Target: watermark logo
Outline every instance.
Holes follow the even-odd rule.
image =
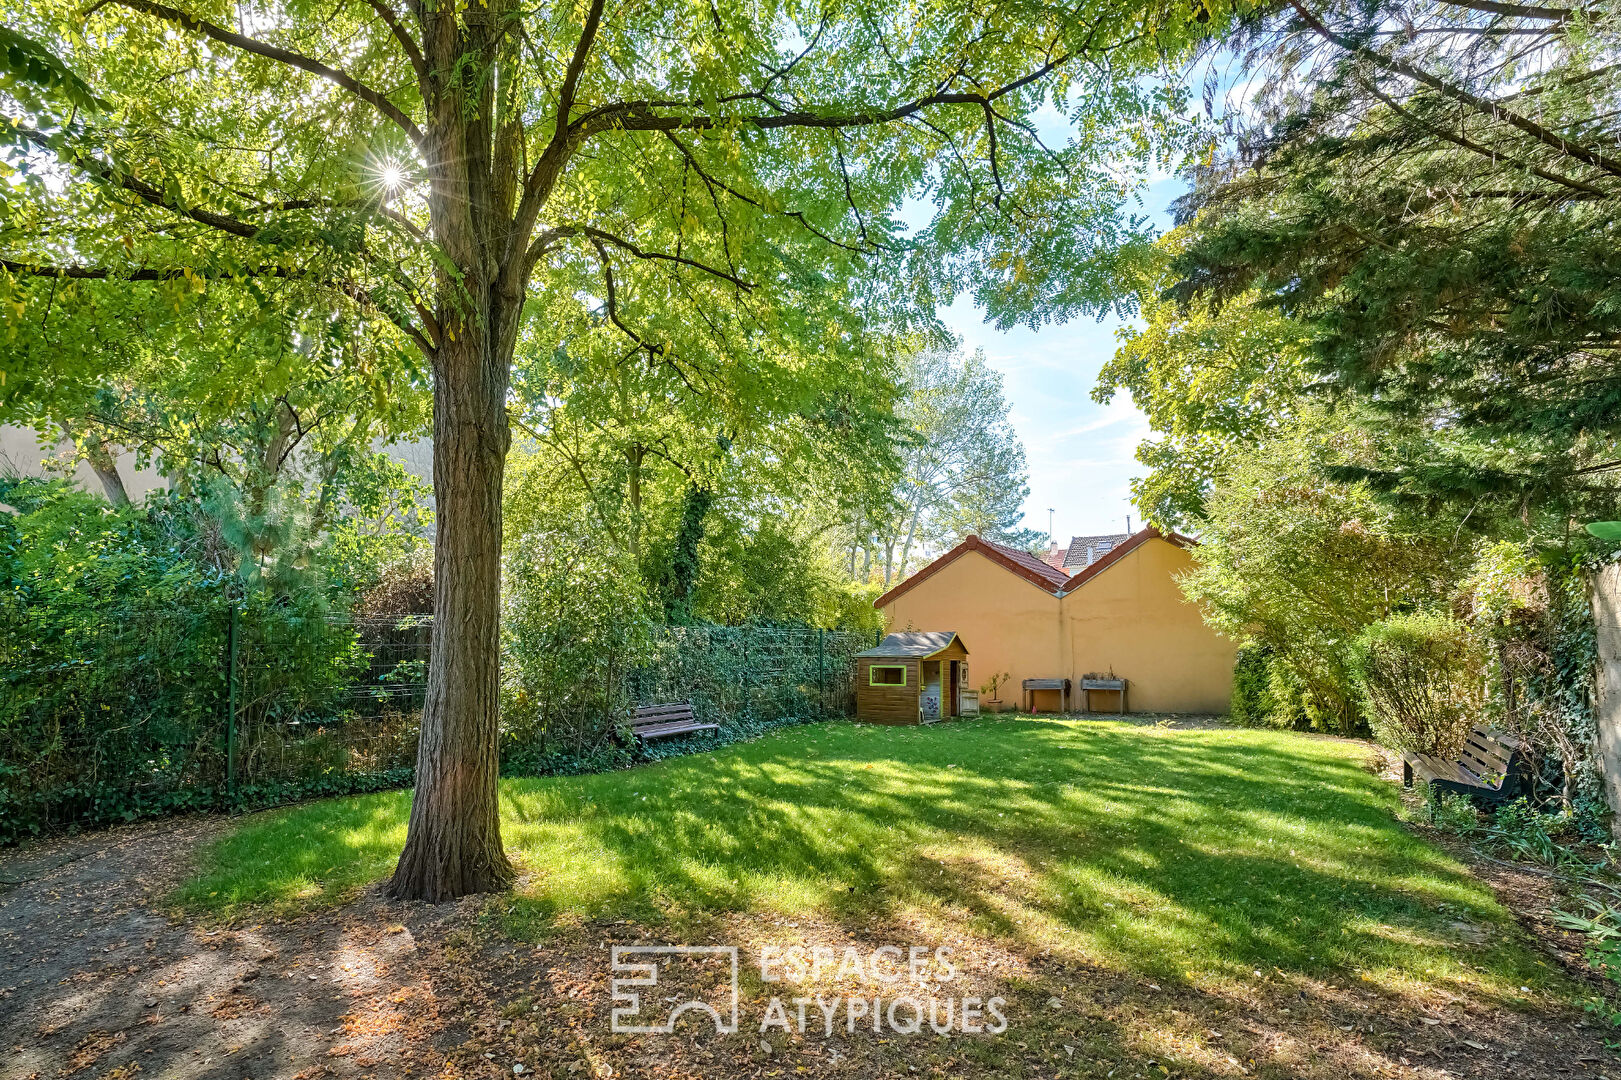
[[[671,1034],[683,1013],[694,1012],[711,1016],[717,1034],[734,1034],[739,1028],[739,949],[734,946],[615,946],[612,950],[612,971],[632,976],[612,979],[611,988],[614,1005],[611,1015],[611,1030],[616,1033],[639,1034]],[[649,1014],[643,1014],[642,992],[660,1000],[656,1006],[650,1002]],[[679,978],[661,983],[661,974],[677,973]],[[650,1016],[663,1015],[662,1023],[646,1023]],[[659,988],[677,988],[683,993],[665,994]]]
[[[820,984],[826,976],[844,984],[866,984],[879,992],[769,997],[757,1021],[760,1034],[776,1029],[831,1036],[864,1032],[914,1035],[924,1032],[999,1035],[1007,1030],[1006,1001],[1000,997],[959,996],[948,992],[958,973],[948,948],[882,946],[864,954],[851,945],[841,952],[825,946],[764,949],[757,955],[761,983]],[[684,1013],[710,1016],[717,1034],[734,1034],[740,1029],[739,984],[740,950],[734,946],[615,946],[612,951],[613,982],[612,1032],[632,1034],[672,1034]]]

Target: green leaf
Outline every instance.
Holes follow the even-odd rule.
[[[51,98],[86,112],[96,112],[105,108],[106,104],[94,94],[89,85],[63,63],[43,45],[7,27],[0,26],[0,87],[31,108],[38,109]],[[42,96],[33,91],[45,91]]]

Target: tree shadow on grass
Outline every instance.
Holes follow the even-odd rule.
[[[0,950],[0,982],[25,987],[2,1044],[27,1045],[22,1072],[62,1076],[91,1060],[107,1076],[136,1065],[184,1080],[230,1080],[242,1076],[489,1075],[522,1064],[536,1075],[748,1075],[1038,1077],[1237,1076],[1336,1078],[1396,1075],[1415,1054],[1465,1075],[1494,1075],[1507,1059],[1525,1080],[1552,1080],[1581,1048],[1602,1051],[1600,1035],[1550,1007],[1515,1016],[1480,1005],[1511,1003],[1519,984],[1558,992],[1483,885],[1394,822],[1392,789],[1360,768],[1356,747],[1259,732],[1174,732],[1079,722],[997,721],[887,732],[840,724],[803,728],[725,751],[605,776],[506,782],[502,801],[507,844],[529,875],[513,894],[455,905],[393,905],[375,893],[320,918],[260,922],[251,904],[324,905],[387,873],[403,838],[407,793],[332,800],[256,817],[212,849],[190,890],[213,890],[204,909],[239,904],[255,916],[227,929],[120,911],[112,897],[168,839],[109,845],[106,867],[82,861],[0,899],[0,925],[23,927],[29,949]],[[815,989],[743,978],[745,1024],[737,1034],[613,1035],[609,944],[683,943],[786,944],[812,940],[836,945],[964,945],[962,994],[1006,995],[1011,1026],[1005,1036],[895,1039],[886,1032],[763,1038],[757,1026],[768,996]],[[550,940],[533,950],[492,931],[499,921]]]
[[[1498,1002],[1561,981],[1537,963],[1492,895],[1452,860],[1405,832],[1391,816],[1393,793],[1361,768],[1349,746],[1264,733],[1154,731],[1111,724],[1018,720],[875,732],[846,724],[796,731],[726,752],[608,776],[508,783],[507,843],[536,874],[515,901],[507,926],[521,936],[538,933],[555,920],[585,916],[674,922],[712,912],[812,910],[856,932],[874,921],[931,912],[942,926],[962,918],[1007,941],[1173,982],[1274,970],[1316,975],[1360,973],[1446,985]]]

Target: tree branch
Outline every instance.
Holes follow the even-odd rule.
[[[22,276],[74,280],[127,281],[136,282],[164,282],[190,278],[228,282],[253,278],[272,278],[293,281],[304,281],[329,288],[341,293],[359,306],[383,317],[411,339],[430,360],[436,352],[435,344],[419,329],[375,301],[365,287],[353,282],[309,278],[301,271],[275,266],[225,271],[207,268],[173,267],[164,268],[140,267],[126,270],[78,265],[52,265],[0,258],[0,270]],[[416,304],[420,314],[427,318],[429,314]]]
[[[1584,182],[1540,167],[1488,148],[1461,134],[1442,127],[1430,124],[1420,118],[1412,117],[1410,112],[1374,84],[1370,79],[1363,83],[1373,95],[1382,101],[1399,116],[1409,117],[1436,137],[1459,146],[1490,161],[1503,161],[1523,169],[1533,175],[1589,197],[1610,198],[1609,194]]]
[[[126,270],[78,265],[52,265],[0,258],[0,268],[17,275],[75,280],[150,281],[170,281],[188,277],[201,278],[205,280],[238,280],[259,277],[277,278],[291,280],[302,278],[302,273],[281,267],[268,267],[231,271],[197,270],[187,267],[154,268],[142,267]]]
[[[419,45],[400,21],[397,15],[385,0],[368,0],[369,4],[389,28],[393,36],[405,53],[418,79],[419,85],[423,90],[425,100],[428,70]]]
[[[611,244],[640,259],[654,261],[668,261],[696,269],[715,277],[724,280],[745,291],[752,291],[755,285],[732,274],[693,259],[664,252],[643,250],[633,242],[594,227],[582,226],[576,229],[577,233],[589,237],[593,240]]]
[[[586,237],[606,256],[600,245],[607,244],[620,249],[639,259],[671,262],[698,270],[729,283],[744,291],[754,291],[754,284],[734,274],[691,258],[666,252],[646,250],[631,241],[596,227],[576,225],[564,225],[545,230],[535,240],[526,254],[526,260],[532,263],[560,240],[572,237]]]
[[[1616,176],[1621,176],[1621,162],[1571,142],[1529,119],[1494,102],[1452,85],[1409,62],[1382,53],[1329,28],[1304,7],[1300,0],[1287,0],[1301,20],[1320,36],[1347,51],[1366,58],[1376,65],[1422,84],[1491,118],[1501,120],[1562,154]]]
[[[1573,13],[1570,9],[1541,7],[1499,2],[1495,0],[1442,0],[1446,5],[1511,17],[1538,19],[1561,22],[1569,19]]]
[[[48,152],[67,155],[69,163],[109,185],[128,191],[147,203],[236,236],[252,239],[258,232],[260,227],[233,217],[197,208],[177,205],[159,189],[128,172],[123,171],[82,151],[59,148],[50,137],[32,128],[18,127],[14,130],[26,141]]]
[[[219,42],[248,53],[265,57],[324,78],[370,104],[407,133],[419,150],[426,150],[425,136],[419,127],[400,109],[379,92],[364,84],[341,69],[332,67],[308,56],[242,35],[174,8],[148,0],[105,0],[139,12],[170,22]]]
[[[558,113],[554,134],[554,141],[563,137],[570,124],[570,119],[577,94],[578,86],[586,62],[598,31],[604,7],[604,0],[593,0],[566,72],[559,94]]]
[[[582,31],[565,72],[564,80],[559,92],[558,110],[552,138],[537,158],[523,185],[523,193],[516,210],[510,244],[524,245],[560,175],[573,147],[581,136],[570,120],[584,68],[599,28],[605,0],[592,0]],[[538,256],[532,243],[523,263],[526,272]],[[509,260],[508,265],[517,268],[518,260]]]
[[[938,105],[967,104],[981,107],[1044,77],[1073,58],[1073,54],[1066,53],[1050,61],[1039,68],[991,92],[936,92],[889,109],[843,114],[823,114],[804,109],[725,118],[702,115],[682,117],[661,116],[652,110],[671,108],[702,108],[704,103],[693,101],[647,101],[625,102],[602,106],[583,115],[574,125],[585,135],[609,129],[674,131],[679,130],[710,130],[732,124],[742,124],[765,130],[796,128],[835,129],[881,125],[909,118],[927,108]]]

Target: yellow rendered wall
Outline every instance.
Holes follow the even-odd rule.
[[[1196,606],[1185,599],[1174,578],[1192,565],[1190,551],[1157,537],[1147,541],[1061,599],[1071,678],[1078,680],[1088,672],[1109,672],[1130,680],[1128,706],[1133,712],[1225,713],[1229,706],[1236,645],[1205,625]],[[1099,692],[1093,701],[1101,711],[1115,708],[1117,695]]]
[[[1020,699],[1019,683],[1026,678],[1062,677],[1059,643],[1059,599],[1014,574],[975,551],[968,551],[882,608],[887,632],[956,630],[968,652],[969,680],[973,688],[983,687],[994,673],[1009,672],[1013,678],[998,692],[1001,700],[1017,703]]]
[[[1068,677],[1075,682],[1072,708],[1080,709],[1079,680],[1084,673],[1110,671],[1130,680],[1129,707],[1134,712],[1225,713],[1229,705],[1236,646],[1205,625],[1196,607],[1184,598],[1174,578],[1191,564],[1188,550],[1158,538],[1150,539],[1060,600],[977,553],[969,551],[883,607],[887,630],[955,630],[968,650],[971,685],[981,687],[994,672],[1008,671],[1012,677],[1000,698],[1019,703],[1024,678]],[[1099,693],[1093,698],[1100,711],[1114,711],[1114,694]],[[1036,704],[1044,709],[1056,706],[1055,695],[1045,695]]]

